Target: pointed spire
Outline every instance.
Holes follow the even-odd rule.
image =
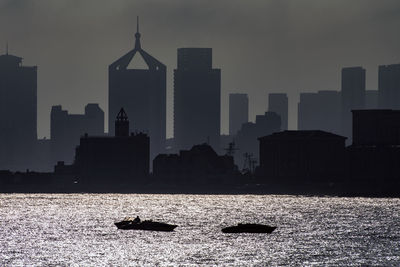
[[[122,108],[121,108],[118,114],[117,115],[117,116],[116,120],[119,121],[127,121],[128,119],[128,117],[124,109]]]
[[[141,49],[140,39],[141,35],[139,32],[139,16],[137,16],[137,31],[135,35],[136,40],[135,41],[135,49]]]
[[[128,136],[129,136],[129,121],[126,113],[122,107],[119,112],[115,121],[115,136],[119,137]]]

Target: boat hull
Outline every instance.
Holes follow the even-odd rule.
[[[267,233],[269,234],[273,232],[276,228],[277,227],[272,226],[257,224],[240,224],[236,226],[232,226],[224,228],[222,230],[223,233]]]
[[[178,225],[173,225],[165,223],[159,222],[148,221],[144,221],[140,223],[127,222],[121,221],[123,222],[119,222],[115,223],[118,229],[125,230],[138,230],[153,231],[157,231],[170,232],[174,230],[177,226]]]

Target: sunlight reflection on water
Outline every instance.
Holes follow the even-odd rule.
[[[208,266],[216,265],[229,266],[281,266],[318,265],[345,266],[376,265],[391,266],[400,264],[400,199],[333,198],[282,196],[226,195],[158,195],[92,194],[0,194],[0,266],[34,265],[39,266],[57,265],[126,266]],[[143,219],[152,219],[179,225],[172,233],[117,230],[113,223],[125,217],[138,215]],[[271,235],[261,234],[222,234],[221,228],[239,222],[256,222],[279,226]]]

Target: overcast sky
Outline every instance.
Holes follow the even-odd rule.
[[[168,114],[167,135],[172,136],[172,122],[173,70],[176,66],[176,50],[180,47],[213,47],[213,66],[222,69],[222,133],[228,132],[228,94],[233,92],[248,93],[250,101],[250,120],[254,120],[256,114],[263,114],[267,108],[267,95],[271,92],[286,92],[289,96],[289,128],[295,129],[297,124],[297,104],[300,92],[312,92],[320,90],[340,90],[340,69],[347,66],[363,66],[367,71],[367,89],[377,89],[377,65],[400,63],[400,0],[262,0],[258,1],[212,0],[191,1],[187,0],[145,0],[141,1],[123,0],[42,0],[38,1],[18,0],[0,0],[0,52],[4,54],[7,40],[10,53],[24,58],[23,65],[38,65],[38,133],[40,137],[48,136],[51,105],[60,104],[72,113],[83,113],[86,103],[98,102],[107,114],[108,65],[133,48],[136,28],[136,15],[140,16],[140,26],[142,47],[167,66]]]

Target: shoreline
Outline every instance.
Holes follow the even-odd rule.
[[[189,195],[286,195],[310,197],[345,197],[386,198],[400,198],[399,183],[377,187],[358,187],[341,184],[331,186],[323,184],[310,186],[310,185],[295,186],[279,185],[270,186],[264,185],[258,185],[236,186],[231,185],[210,187],[200,186],[188,186],[176,187],[164,185],[142,185],[129,188],[125,187],[98,187],[87,189],[80,187],[70,187],[21,185],[1,186],[0,193],[5,194],[101,194],[169,194],[176,195],[180,194]]]

